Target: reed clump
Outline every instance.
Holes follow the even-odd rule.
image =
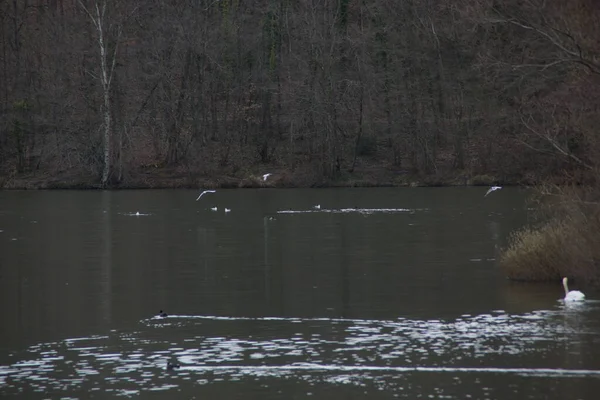
[[[600,191],[578,188],[554,188],[550,191],[544,188],[541,192],[545,202],[541,207],[544,221],[511,234],[508,248],[504,250],[500,258],[500,266],[510,279],[526,281],[557,281],[563,276],[568,276],[591,285],[600,286],[600,203],[599,199]]]

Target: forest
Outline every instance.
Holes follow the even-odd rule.
[[[600,2],[596,0],[545,1],[541,0],[0,0],[0,188],[134,187],[237,187],[263,185],[261,174],[273,172],[269,185],[292,187],[347,185],[465,184],[534,184],[545,181],[580,183],[595,180],[600,152]]]

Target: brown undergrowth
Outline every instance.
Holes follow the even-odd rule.
[[[526,281],[558,281],[563,276],[567,276],[589,285],[600,287],[600,188],[583,187],[553,188],[544,187],[540,190],[541,198],[541,222],[524,228],[512,234],[509,240],[509,245],[500,258],[500,265],[510,279]]]

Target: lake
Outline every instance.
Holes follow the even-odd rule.
[[[448,399],[594,399],[600,391],[600,301],[600,296],[585,289],[589,300],[578,306],[564,305],[562,284],[528,284],[506,281],[496,261],[511,232],[525,224],[532,213],[526,189],[506,188],[484,197],[486,188],[261,189],[218,190],[197,200],[198,190],[94,191],[0,191],[0,299],[4,321],[0,325],[0,397],[36,399],[138,397],[144,398],[335,399],[443,398]],[[167,370],[167,362],[178,363],[179,369]],[[167,317],[156,316],[163,309]]]

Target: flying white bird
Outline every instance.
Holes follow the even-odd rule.
[[[225,213],[227,213],[231,211],[231,209],[226,208],[224,209]]]
[[[493,186],[491,187],[490,187],[488,191],[486,193],[484,197],[485,197],[492,192],[503,188],[499,186]]]
[[[205,194],[210,193],[214,193],[217,191],[213,190],[204,190],[198,197],[196,200],[197,201]]]
[[[263,177],[263,181],[266,181],[268,177],[272,175],[272,173],[266,173],[268,174],[264,174]]]
[[[567,283],[568,281],[567,277],[564,277],[562,281],[565,292],[565,294],[564,301],[568,302],[573,301],[584,301],[585,299],[585,295],[581,292],[576,290],[572,291],[570,291],[569,292]]]

